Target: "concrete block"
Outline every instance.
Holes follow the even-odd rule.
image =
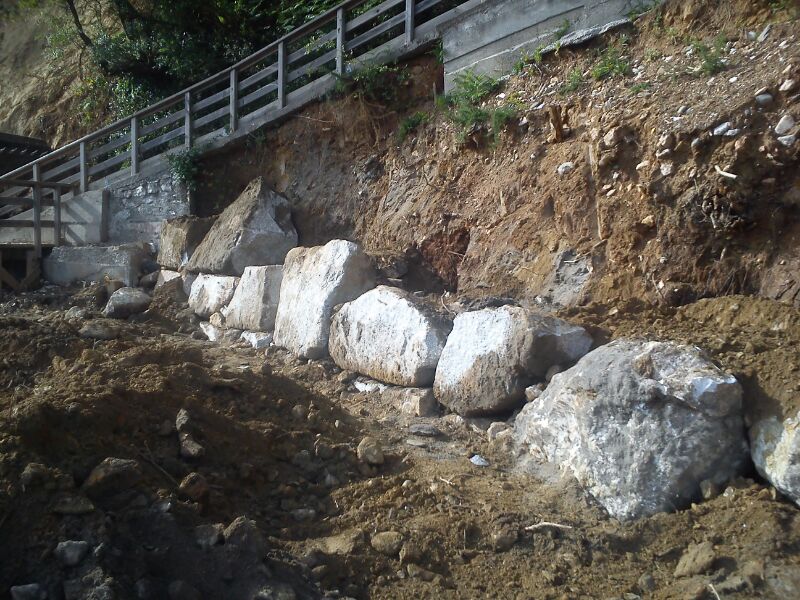
[[[94,282],[101,283],[107,280],[119,280],[129,287],[137,286],[141,272],[141,265],[149,256],[149,251],[143,243],[117,246],[92,246],[70,247],[65,246],[54,248],[49,256],[43,260],[44,279],[58,285],[70,285],[80,282]]]
[[[283,266],[273,265],[272,266],[246,267],[230,303],[222,312],[227,326],[246,330],[267,332],[274,330],[278,306],[283,270]]]

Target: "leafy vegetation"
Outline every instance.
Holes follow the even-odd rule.
[[[721,35],[716,38],[711,46],[703,42],[697,41],[692,43],[693,50],[700,60],[700,71],[707,76],[712,76],[722,71],[726,68],[723,57],[726,39]]]
[[[419,111],[402,120],[397,133],[398,140],[401,142],[407,138],[409,134],[416,130],[416,129],[430,120],[430,115],[424,111]]]
[[[584,86],[584,79],[582,70],[577,67],[571,70],[564,85],[562,86],[561,91],[562,94],[572,93]]]
[[[197,147],[179,152],[172,153],[165,155],[175,178],[189,189],[194,189],[200,169],[199,159],[200,151]]]
[[[556,39],[560,40],[562,38],[570,31],[571,27],[571,22],[566,18],[555,32]]]
[[[623,36],[616,42],[608,46],[600,53],[598,63],[591,69],[591,74],[594,79],[599,81],[607,78],[621,76],[627,76],[632,74],[632,68],[626,54],[628,43],[627,37]]]
[[[472,71],[465,71],[456,77],[454,89],[449,95],[437,99],[438,106],[447,110],[447,116],[457,127],[457,136],[459,143],[463,143],[471,135],[481,129],[491,128],[492,142],[496,143],[500,133],[510,121],[517,117],[518,110],[514,103],[510,102],[498,107],[487,107],[482,105],[483,100],[490,94],[498,90],[502,86],[500,81],[487,75],[476,73]]]
[[[336,75],[337,81],[334,91],[334,95],[339,96],[350,94],[369,102],[389,107],[396,107],[400,100],[400,90],[409,83],[410,75],[407,69],[396,64],[370,64],[351,74],[347,75]]]

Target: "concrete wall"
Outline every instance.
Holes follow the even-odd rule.
[[[66,245],[76,246],[101,243],[105,238],[104,223],[104,210],[106,209],[102,190],[94,190],[65,200],[62,205],[62,234],[63,240]],[[0,228],[0,245],[33,245],[33,227],[21,227],[19,228]],[[47,245],[53,245],[53,228],[42,228],[42,244]],[[54,208],[45,206],[42,211],[41,220],[51,222],[54,218]],[[9,221],[20,220],[33,220],[33,210],[28,210],[10,218]]]
[[[524,53],[531,55],[539,48],[557,41],[557,33],[567,20],[570,25],[570,39],[586,39],[577,33],[581,30],[587,30],[625,19],[631,9],[643,3],[636,0],[501,0],[480,5],[443,28],[442,33],[445,67],[445,82],[447,92],[451,89],[458,73],[469,70],[498,77],[511,72],[515,64]]]

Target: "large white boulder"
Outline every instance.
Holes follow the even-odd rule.
[[[746,461],[747,449],[742,416],[742,390],[736,379],[713,365],[697,348],[670,343],[617,340],[588,354],[570,369],[556,376],[538,399],[524,407],[515,421],[515,438],[526,455],[555,464],[563,471],[574,476],[613,517],[624,520],[646,516],[683,507],[699,496],[699,484],[707,479],[721,486],[739,473]]]
[[[288,251],[297,245],[297,233],[292,222],[290,206],[287,199],[270,189],[261,177],[249,184],[240,197],[223,211],[190,258],[187,267],[188,271],[241,276],[245,267],[282,264]]]
[[[434,390],[439,402],[451,410],[463,416],[479,416],[513,409],[524,400],[525,389],[535,380],[544,378],[548,370],[555,365],[570,366],[591,348],[592,337],[582,328],[552,317],[538,315],[519,307],[504,306],[459,314],[455,319],[454,326],[443,351],[436,371]]]
[[[764,477],[777,489],[800,506],[800,411],[795,416],[782,420],[776,416],[772,416],[760,419],[750,428],[751,455],[757,470]]]
[[[410,387],[423,387],[433,384],[436,368],[450,329],[450,324],[412,295],[402,290],[386,286],[379,286],[343,306],[332,318],[329,345],[330,355],[340,368],[358,372],[383,382]]]
[[[229,305],[221,310],[225,320],[226,326],[251,331],[274,331],[283,271],[283,267],[278,265],[251,267],[246,267]]]
[[[191,285],[191,289],[188,302],[193,311],[200,317],[207,318],[219,311],[230,302],[234,294],[238,279],[233,277],[199,274]]]
[[[287,254],[281,287],[279,305],[276,318],[274,344],[288,349],[296,355],[309,358],[318,358],[327,354],[332,312],[335,306],[353,300],[375,286],[375,271],[371,261],[354,242],[334,240],[323,246],[293,249]]]

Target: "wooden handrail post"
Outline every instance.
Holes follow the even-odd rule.
[[[79,165],[80,169],[79,186],[80,192],[82,193],[87,191],[89,182],[88,166],[88,162],[86,142],[81,142],[79,148]]]
[[[188,151],[192,146],[192,123],[191,100],[191,92],[186,92],[184,96],[184,108],[185,116],[184,127],[185,147]]]
[[[33,237],[35,254],[36,258],[42,258],[41,227],[41,219],[42,197],[41,186],[39,182],[41,181],[41,166],[36,162],[33,166],[33,178],[34,182],[33,189]]]
[[[415,17],[415,0],[406,0],[405,5],[405,41],[406,45],[410,45],[414,41]]]
[[[343,76],[344,70],[344,59],[346,48],[346,30],[345,11],[343,8],[339,8],[337,12],[337,28],[336,65],[336,73]]]
[[[239,81],[238,70],[234,67],[230,73],[230,88],[229,92],[230,102],[230,134],[233,134],[238,128]]]
[[[54,246],[61,246],[61,240],[61,189],[59,188],[53,189],[54,217],[54,230],[53,234],[54,240]]]
[[[134,176],[138,174],[139,170],[139,145],[138,141],[139,131],[139,119],[134,115],[131,119],[130,131],[131,141],[131,175]]]
[[[286,103],[286,47],[285,42],[279,42],[278,50],[277,69],[278,67],[277,84],[277,92],[278,108],[281,109],[285,107]]]

